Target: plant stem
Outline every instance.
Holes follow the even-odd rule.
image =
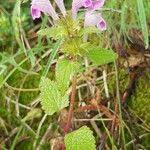
[[[73,115],[73,110],[74,112],[73,108],[74,109],[75,98],[76,90],[76,84],[77,80],[76,75],[73,80],[72,87],[71,97],[70,101],[70,105],[69,110],[67,123],[65,129],[64,130],[66,135],[68,133],[72,125],[71,124],[72,119]]]

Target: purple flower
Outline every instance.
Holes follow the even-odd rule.
[[[87,8],[88,11],[94,11],[102,7],[103,7],[105,0],[73,0],[72,5],[72,14],[74,19],[76,19],[77,15],[77,13],[81,7],[83,7]]]
[[[85,14],[85,20],[84,25],[87,26],[96,26],[102,31],[106,30],[107,26],[106,28],[106,23],[104,19],[102,18],[100,13],[95,11],[99,9],[102,7],[103,7],[105,0],[73,0],[72,7],[72,11],[73,19],[76,19],[77,15],[77,13],[81,7],[85,7],[87,10]]]
[[[105,0],[83,0],[83,6],[89,10],[93,10],[93,11],[98,9],[102,7],[103,7]]]
[[[66,11],[63,0],[55,0],[56,3],[64,17],[66,16]]]
[[[85,15],[84,27],[85,26],[98,26],[96,27],[102,31],[106,30],[107,26],[106,28],[106,23],[104,19],[102,18],[100,13],[98,13],[95,11],[87,11]]]
[[[79,10],[79,8],[83,7],[83,0],[73,0],[72,5],[72,15],[73,19],[76,19],[77,17],[77,13]]]
[[[98,22],[97,25],[98,28],[102,31],[106,30],[107,28],[105,20],[101,17]]]
[[[100,13],[96,12],[96,11],[104,5],[105,0],[73,0],[72,5],[72,15],[73,19],[75,19],[77,18],[77,14],[80,8],[82,7],[86,8],[85,19],[84,25],[87,26],[96,26],[102,31],[106,30],[106,23],[104,19],[102,18]],[[52,17],[53,20],[55,20],[59,19],[58,15],[55,11],[52,5],[49,0],[32,0],[31,6],[31,10],[32,18],[35,19],[40,17],[41,16],[41,12],[45,13]],[[66,11],[63,0],[55,0],[56,3],[62,13],[65,18],[66,15]]]
[[[86,9],[87,8],[93,7],[93,1],[91,0],[83,0],[83,5]]]
[[[32,7],[31,10],[32,17],[33,19],[40,18],[41,14],[41,12],[37,9],[34,7]]]
[[[58,18],[58,16],[51,4],[49,0],[32,0],[31,7],[31,14],[33,19],[39,18],[41,16],[41,12],[45,13],[49,15],[55,20],[59,19]]]

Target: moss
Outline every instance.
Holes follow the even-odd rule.
[[[144,71],[142,76],[138,79],[136,85],[136,89],[132,96],[128,99],[128,106],[133,110],[136,115],[140,118],[149,126],[150,126],[150,112],[149,114],[150,106],[150,75],[149,70],[145,71]],[[129,77],[128,73],[124,69],[120,69],[119,72],[119,79],[120,87],[120,91],[122,94],[127,87],[128,87],[129,81]],[[108,86],[110,94],[112,97],[116,98],[116,87],[115,74],[108,76]],[[146,133],[146,131],[137,125],[137,123],[141,123],[141,125],[144,125],[140,122],[139,121],[137,117],[136,119],[134,114],[133,118],[134,117],[135,122],[131,130],[133,131],[131,132],[136,132],[138,136],[139,136]],[[149,141],[150,135],[147,136],[143,138],[139,141],[141,145],[145,146],[148,149],[150,149],[150,145]],[[128,137],[125,139],[130,139],[127,131],[125,135],[126,136]],[[128,111],[130,114],[129,110]],[[131,146],[132,148],[132,145]]]
[[[141,76],[139,80],[138,79],[138,84],[136,89],[136,93],[132,96],[130,105],[134,112],[149,126],[150,126],[150,112],[149,114],[150,106],[150,85],[149,81],[150,79],[150,75],[148,71],[142,76]]]
[[[31,89],[38,88],[40,79],[40,74],[26,74],[22,72],[21,72],[18,70],[16,70],[11,76],[8,81],[7,81],[10,86],[23,89]],[[19,91],[12,91],[16,94],[14,95],[19,95],[19,102],[23,104],[27,104],[32,101],[36,96],[37,98],[38,92],[38,91],[22,92],[22,90],[19,94]],[[21,67],[26,70],[28,71],[30,67],[29,68],[30,64],[28,62],[24,64]]]
[[[23,74],[20,72],[16,72],[14,76],[10,78],[9,83],[11,86],[23,89],[31,89],[38,88],[40,79],[40,75],[29,75],[27,76]],[[29,91],[29,92],[27,91],[23,92],[25,91],[21,91],[20,93],[17,91],[15,91],[16,95],[19,95],[19,102],[23,104],[27,104],[31,102],[38,96],[39,92],[37,91]]]
[[[31,75],[27,77],[24,83],[23,88],[27,89],[31,89],[38,88],[40,79],[40,76],[38,75]],[[26,104],[30,103],[31,102],[38,96],[39,92],[40,91],[32,91],[30,92],[21,92],[20,95],[19,99],[21,103]]]
[[[41,76],[42,73],[40,72],[37,74],[28,74],[24,73],[19,70],[16,70],[7,81],[10,86],[23,89],[34,89],[39,87],[39,84]],[[34,91],[36,90],[31,91],[33,90],[29,91],[30,92],[26,91],[22,91],[19,93],[19,91],[13,91],[17,96],[19,95],[19,102],[25,105],[30,103],[31,102],[39,95],[39,91],[38,90]],[[27,62],[25,63],[20,67],[27,71],[31,70],[30,69],[30,64],[31,63]],[[53,71],[49,71],[48,76],[47,74],[48,78],[53,79],[54,77],[54,73],[51,72]],[[16,61],[19,62],[21,58],[22,60],[24,57],[25,56],[20,56],[20,58],[17,58]]]
[[[150,126],[150,113],[147,112],[150,110],[150,77],[149,70],[144,72],[142,76],[138,79],[137,83],[136,90],[131,97],[131,98],[128,105],[129,105],[138,116]],[[129,81],[129,76],[127,72],[123,69],[120,69],[119,74],[120,91],[122,94],[127,87],[128,87]],[[108,76],[108,85],[109,91],[111,95],[115,95],[116,91],[116,87],[115,74]]]
[[[0,35],[0,47],[3,51],[4,50],[6,46],[8,50],[8,45],[11,45],[13,40],[12,35],[12,29],[10,23],[9,17],[4,14],[5,13],[0,12],[0,32],[1,30]]]
[[[119,88],[121,93],[125,92],[124,91],[127,87],[129,83],[129,77],[128,72],[123,69],[120,68],[119,73]],[[108,85],[109,93],[112,95],[116,94],[116,77],[115,73],[109,76],[108,77]],[[112,68],[114,72],[114,67],[112,67]],[[112,70],[111,71],[112,73]]]

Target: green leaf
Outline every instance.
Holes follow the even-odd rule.
[[[92,132],[87,126],[84,126],[79,129],[70,133],[65,136],[65,140],[64,140],[65,142],[66,150],[96,150],[95,139]]]
[[[141,26],[143,35],[144,36],[145,44],[145,48],[147,49],[149,45],[149,44],[148,29],[146,19],[145,11],[144,7],[143,0],[137,0],[137,4],[138,8],[139,16],[138,15],[140,22]]]
[[[52,28],[40,29],[42,30],[38,31],[38,34],[42,36],[46,36],[50,38],[57,39],[61,38],[64,34],[65,35],[64,29],[61,27],[50,27]]]
[[[82,28],[79,32],[79,36],[81,36],[85,34],[97,33],[101,33],[99,29],[95,27],[86,27]]]
[[[97,65],[101,65],[106,64],[112,62],[116,59],[117,59],[117,54],[112,51],[113,50],[102,49],[98,47],[93,47],[92,49],[92,47],[88,49],[88,53],[86,55],[93,63]]]
[[[79,68],[79,64],[75,62],[72,62],[66,59],[61,59],[59,60],[58,60],[56,68],[56,80],[58,84],[59,89],[62,95],[64,95],[64,94],[66,91],[69,85],[69,83],[73,76],[77,71]]]
[[[41,80],[40,84],[41,98],[41,103],[42,107],[46,114],[47,113],[49,115],[53,115],[54,113],[59,111],[63,108],[68,106],[69,104],[69,98],[67,94],[63,96],[60,93],[57,86],[57,83],[48,79],[49,78],[42,77]]]
[[[80,54],[80,47],[82,40],[81,39],[83,38],[75,37],[76,38],[72,38],[68,37],[70,38],[65,38],[65,40],[61,48],[62,48],[63,52],[64,52],[70,55],[75,55]]]

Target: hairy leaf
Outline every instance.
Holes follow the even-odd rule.
[[[65,142],[66,150],[96,150],[95,139],[92,132],[88,127],[84,126],[79,129],[70,133],[65,136]]]
[[[97,33],[101,33],[99,29],[96,27],[86,27],[82,28],[79,32],[79,36],[81,36],[85,34]]]
[[[69,100],[68,95],[66,95],[62,96],[59,91],[58,88],[57,83],[48,79],[49,78],[42,77],[41,80],[40,84],[41,98],[41,103],[42,107],[47,114],[50,115],[54,114],[54,113],[59,111],[63,108],[68,106],[69,104]]]
[[[58,85],[60,91],[63,96],[66,91],[69,85],[69,83],[71,79],[76,72],[79,67],[79,64],[75,63],[77,62],[72,62],[66,59],[62,59],[58,60],[56,68],[56,78]]]
[[[63,38],[65,34],[66,36],[66,34],[63,28],[59,27],[50,27],[52,28],[40,29],[42,30],[38,31],[38,34],[42,36],[46,36],[54,39],[58,39],[62,37],[63,35]]]
[[[89,49],[87,54],[86,54],[89,59],[95,64],[97,65],[101,65],[106,64],[112,62],[116,59],[117,59],[117,54],[115,53],[111,50],[103,49],[98,48],[100,47],[94,47]]]

